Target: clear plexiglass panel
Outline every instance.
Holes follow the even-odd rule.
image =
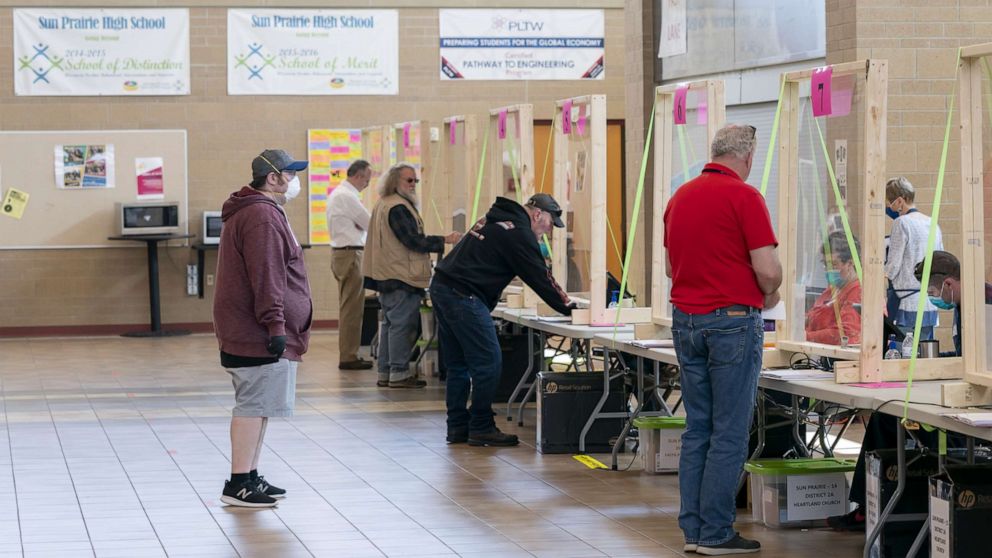
[[[982,57],[977,66],[981,74],[982,138],[981,154],[982,168],[982,212],[979,217],[984,221],[984,233],[983,254],[984,258],[985,300],[984,312],[977,315],[985,320],[985,343],[986,371],[992,371],[992,300],[989,286],[992,281],[992,81],[992,56]],[[948,250],[957,255],[961,253],[961,245],[953,246],[953,236],[949,234]],[[945,333],[944,338],[950,338],[952,344],[956,336],[960,344],[961,339],[957,330],[953,329],[949,335]],[[952,323],[953,315],[949,312],[941,315],[942,322]],[[947,287],[943,287],[944,292],[940,294],[945,300],[950,298]],[[949,204],[945,187],[944,202],[945,206]],[[942,351],[946,351],[945,344],[942,340],[940,345]],[[972,325],[964,323],[960,326],[964,328]],[[960,250],[954,253],[954,249]],[[937,286],[931,281],[931,285]]]
[[[866,78],[863,74],[834,77],[831,82],[833,113],[829,116],[814,117],[808,81],[801,84],[798,111],[798,137],[787,138],[798,146],[798,163],[794,183],[796,203],[794,250],[796,257],[796,276],[791,290],[793,299],[787,325],[790,339],[838,346],[855,347],[860,343],[861,329],[861,232],[863,228],[861,208],[866,196],[863,183],[865,95]]]
[[[370,211],[378,199],[379,195],[379,185],[382,174],[388,170],[389,164],[385,157],[386,135],[382,127],[363,129],[363,154],[371,165],[372,175],[369,185],[362,193],[363,202]]]
[[[593,177],[592,167],[593,157],[602,155],[592,153],[591,125],[588,124],[590,107],[584,104],[577,104],[572,107],[572,122],[571,134],[567,135],[567,155],[565,167],[567,191],[566,210],[568,214],[566,234],[567,291],[588,299],[590,288],[590,278],[591,258],[593,238],[590,217],[592,213],[592,192],[591,181]]]
[[[524,170],[521,148],[521,122],[519,112],[506,112],[504,137],[500,139],[500,135],[497,131],[496,138],[497,151],[500,155],[500,164],[496,167],[500,170],[495,178],[497,182],[496,195],[509,198],[522,204],[526,201],[527,193],[523,191],[522,179]]]

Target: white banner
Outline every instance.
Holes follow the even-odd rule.
[[[113,95],[127,96],[156,95],[188,95],[190,91],[189,34],[189,15],[187,9],[78,9],[57,8],[53,9],[14,9],[14,68],[15,94],[26,96],[72,96]]]
[[[230,9],[228,15],[228,93],[232,95],[396,95],[398,91],[398,13],[394,10],[359,10],[345,9],[323,10],[293,9]]]
[[[658,58],[687,54],[687,37],[686,32],[687,21],[686,0],[661,0],[661,23]]]
[[[509,9],[497,10],[467,9],[443,10],[439,12],[440,40],[440,75],[442,80],[562,80],[601,79],[605,77],[604,54],[605,35],[603,10],[543,10]]]

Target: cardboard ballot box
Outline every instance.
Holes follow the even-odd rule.
[[[992,466],[986,465],[957,466],[948,465],[945,473],[930,478],[930,534],[932,558],[977,558],[990,556],[988,531],[992,523]]]

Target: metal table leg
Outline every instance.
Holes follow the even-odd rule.
[[[636,357],[637,395],[638,404],[625,423],[623,428],[612,450],[612,462],[611,467],[613,471],[618,470],[618,455],[620,450],[624,444],[633,422],[640,414],[643,408],[645,402],[644,391],[644,361],[643,357]]]
[[[534,332],[528,328],[524,328],[527,336],[528,352],[530,356],[526,369],[515,387],[508,400],[506,407],[506,415],[507,421],[512,421],[512,405],[519,393],[526,387],[528,387],[528,382],[533,372],[534,374],[533,365],[535,352],[533,345]]]
[[[585,442],[586,436],[595,421],[599,418],[599,414],[603,406],[609,397],[610,383],[609,350],[604,347],[603,392],[601,397],[592,411],[581,431],[579,441],[579,453],[585,453]]]
[[[880,515],[876,524],[872,530],[867,536],[863,552],[863,558],[870,558],[872,547],[879,536],[888,518],[899,502],[903,493],[905,488],[907,472],[906,461],[906,432],[900,423],[897,433],[896,449],[897,453],[897,485],[896,489],[885,508]]]
[[[523,427],[523,412],[526,404],[534,393],[535,393],[538,386],[538,382],[535,373],[535,378],[533,382],[531,382],[528,389],[520,403],[518,409],[518,425]],[[540,362],[543,363],[541,367],[543,372],[544,354],[544,349],[546,342],[546,334],[542,331],[538,331],[538,345],[541,356]]]

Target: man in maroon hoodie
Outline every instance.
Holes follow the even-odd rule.
[[[268,483],[256,472],[268,418],[291,416],[294,408],[297,364],[307,350],[312,316],[312,303],[302,250],[291,228],[282,206],[301,192],[296,172],[306,169],[307,162],[294,160],[285,150],[263,151],[252,163],[253,182],[233,193],[223,206],[222,219],[224,224],[219,247],[216,291],[213,312],[214,326],[220,349],[221,364],[232,377],[236,400],[231,423],[232,475],[225,485],[221,499],[225,504],[247,507],[273,507],[286,491]]]

